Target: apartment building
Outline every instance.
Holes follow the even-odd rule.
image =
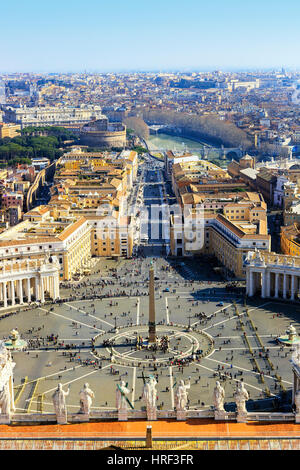
[[[172,174],[172,181],[178,204],[182,212],[172,214],[170,220],[170,241],[171,253],[176,256],[192,256],[198,254],[214,255],[227,270],[231,274],[239,278],[245,278],[246,272],[244,264],[248,251],[257,248],[266,251],[270,250],[270,238],[267,227],[267,206],[261,194],[249,191],[245,183],[235,177],[231,178],[226,172],[213,168],[207,168],[203,171],[195,172],[181,163],[173,165]]]
[[[1,139],[6,137],[11,138],[13,138],[20,135],[21,127],[19,124],[5,123],[0,123],[0,137]]]
[[[62,221],[54,217],[49,207],[45,206],[40,206],[24,214],[24,221],[9,229],[0,234],[0,261],[6,261],[30,259],[37,259],[47,254],[57,257],[60,267],[59,276],[60,280],[69,280],[77,273],[83,270],[91,257],[91,227],[87,220],[83,217],[77,219],[70,217]]]

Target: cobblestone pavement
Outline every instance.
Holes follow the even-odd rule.
[[[22,337],[28,341],[28,351],[12,353],[16,363],[14,384],[18,411],[52,411],[52,395],[58,382],[71,387],[67,402],[70,413],[79,410],[79,392],[86,381],[95,393],[93,409],[114,409],[116,385],[121,378],[127,382],[130,389],[130,400],[137,410],[144,406],[142,399],[143,377],[152,374],[157,377],[158,405],[163,409],[171,409],[174,405],[174,393],[179,379],[191,380],[189,408],[209,408],[212,404],[212,395],[216,380],[221,379],[226,393],[226,400],[230,406],[237,381],[243,379],[253,401],[269,395],[272,399],[264,403],[264,409],[273,408],[279,392],[290,390],[292,385],[292,373],[289,361],[291,351],[287,349],[281,350],[275,340],[276,336],[283,334],[291,322],[299,331],[299,307],[257,298],[246,305],[242,296],[228,291],[208,264],[194,262],[177,263],[160,257],[155,260],[156,278],[156,315],[157,323],[169,329],[172,335],[172,325],[179,324],[182,332],[186,332],[187,327],[206,333],[213,338],[213,347],[209,354],[195,361],[186,360],[185,364],[177,365],[173,354],[166,353],[165,360],[154,369],[153,358],[150,353],[147,362],[137,363],[133,346],[123,335],[117,345],[122,358],[119,363],[110,363],[110,348],[102,347],[101,337],[109,338],[115,335],[114,330],[116,325],[120,332],[134,332],[136,326],[148,325],[148,282],[150,259],[144,258],[140,260],[102,261],[95,266],[93,273],[78,284],[62,289],[62,295],[65,299],[62,303],[48,304],[2,318],[0,322],[0,337],[7,338],[11,329],[17,327]],[[177,351],[186,348],[184,334],[175,339]],[[98,337],[93,351],[91,339]]]

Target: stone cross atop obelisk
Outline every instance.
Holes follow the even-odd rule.
[[[154,343],[156,340],[156,332],[155,313],[155,300],[154,279],[154,268],[152,262],[151,263],[151,264],[149,272],[149,343]]]

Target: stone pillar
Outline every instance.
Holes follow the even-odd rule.
[[[254,295],[254,274],[252,270],[251,269],[250,267],[249,278],[249,295],[250,297]]]
[[[14,306],[15,304],[15,290],[14,281],[12,281],[14,280],[10,281],[11,287],[11,303],[12,301],[11,305]]]
[[[293,300],[295,299],[295,275],[291,275],[291,294],[290,299]]]
[[[186,421],[187,417],[187,411],[185,410],[176,410],[176,417],[177,421]]]
[[[49,276],[49,294],[51,299],[54,299],[54,285],[53,287],[54,281],[53,283],[54,279],[53,276]]]
[[[27,278],[26,283],[27,281],[27,300],[29,304],[31,301],[31,291],[30,278]]]
[[[270,297],[271,295],[271,273],[270,271],[266,271],[266,297]]]
[[[3,295],[4,307],[7,308],[7,283],[5,280],[3,283]]]
[[[147,427],[146,434],[146,448],[152,448],[152,426],[148,425]]]
[[[266,274],[264,270],[261,274],[261,297],[264,298],[266,297]]]
[[[56,276],[55,276],[53,280],[54,282],[54,300],[58,299],[60,298],[59,291],[59,279],[58,275]]]
[[[37,276],[33,279],[35,279],[35,295],[36,301],[40,301],[39,283],[39,280]]]
[[[155,300],[154,279],[154,269],[152,265],[149,271],[149,343],[154,343],[156,340],[156,333],[155,314]]]
[[[43,303],[45,302],[44,291],[44,280],[42,276],[40,278],[40,290],[41,302]]]
[[[157,419],[157,409],[155,405],[155,407],[147,406],[147,420],[150,421],[156,421]]]
[[[19,279],[19,298],[20,304],[23,304],[23,283],[22,285],[23,280],[21,279]]]
[[[127,421],[128,419],[128,412],[127,408],[119,408],[118,411],[118,421]]]
[[[274,297],[277,298],[278,298],[279,292],[279,274],[277,271],[275,274],[275,293]]]
[[[286,299],[287,297],[287,275],[288,274],[284,273],[283,278],[283,298]]]

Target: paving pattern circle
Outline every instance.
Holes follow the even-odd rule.
[[[132,365],[142,365],[149,366],[155,363],[162,365],[168,365],[193,355],[199,357],[204,357],[211,352],[213,345],[213,340],[211,336],[198,330],[190,331],[184,325],[162,326],[158,325],[156,328],[157,336],[157,348],[153,350],[153,346],[149,345],[147,340],[148,334],[148,326],[135,326],[128,328],[123,328],[118,332],[110,334],[100,334],[95,342],[95,350],[103,353],[108,357],[113,357],[113,362]],[[160,347],[161,342],[166,335],[169,340],[169,346],[167,350],[163,351]],[[140,346],[137,345],[137,337],[144,339]],[[128,353],[128,347],[132,348]],[[95,357],[99,356],[96,352]]]

